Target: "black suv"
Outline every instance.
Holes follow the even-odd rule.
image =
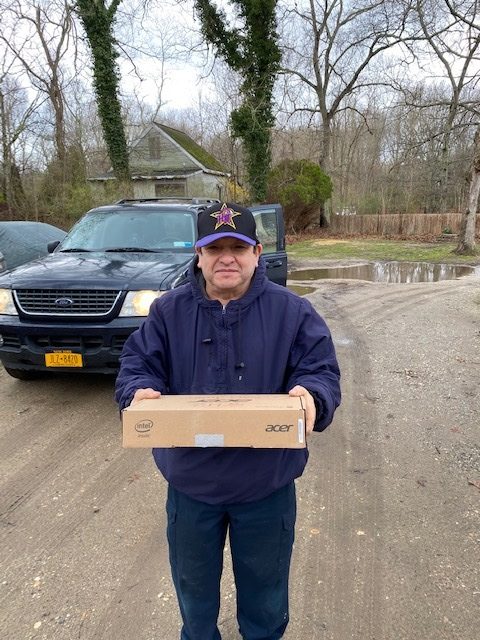
[[[91,209],[74,225],[63,241],[49,244],[49,255],[0,275],[0,359],[9,375],[21,379],[31,379],[44,371],[60,372],[64,371],[114,373],[125,341],[147,314],[151,302],[165,291],[177,287],[185,281],[188,266],[194,255],[197,213],[215,201],[195,199],[186,201],[156,200],[123,200],[115,204]],[[268,277],[273,281],[285,286],[287,274],[283,213],[281,205],[260,205],[251,208],[256,218],[258,236],[263,245]]]

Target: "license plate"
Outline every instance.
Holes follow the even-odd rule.
[[[82,354],[77,353],[73,353],[69,351],[59,351],[45,354],[45,361],[46,367],[83,367],[83,363]]]

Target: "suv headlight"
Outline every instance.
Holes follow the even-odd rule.
[[[150,307],[153,301],[165,293],[165,291],[142,290],[138,291],[132,291],[128,292],[119,315],[120,317],[143,316],[149,315],[148,314]]]
[[[0,314],[7,315],[18,315],[14,303],[11,289],[0,289]]]

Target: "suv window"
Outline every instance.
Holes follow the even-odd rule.
[[[195,214],[190,211],[165,210],[161,211],[129,210],[123,210],[95,211],[86,215],[75,225],[59,248],[59,251],[73,251],[77,250],[104,251],[120,249],[159,250],[173,250],[192,249],[195,242]]]
[[[254,213],[257,229],[257,235],[261,244],[263,245],[263,251],[268,253],[277,251],[277,237],[278,233],[277,226],[277,215],[275,209],[264,209],[260,211],[254,211]]]

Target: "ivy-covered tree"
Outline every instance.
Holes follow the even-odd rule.
[[[231,0],[231,4],[236,8],[238,26],[228,26],[228,21],[225,13],[209,0],[195,0],[196,9],[202,25],[202,32],[207,42],[214,46],[218,53],[230,67],[241,75],[242,79],[241,89],[242,105],[231,113],[231,119],[233,135],[243,140],[246,157],[246,165],[251,195],[254,200],[260,202],[265,200],[267,179],[271,158],[271,129],[274,123],[272,92],[281,57],[277,42],[275,9],[278,0]]]
[[[113,0],[109,5],[103,0],[76,0],[76,9],[85,31],[90,46],[93,59],[93,82],[96,96],[99,115],[109,156],[115,176],[120,181],[126,181],[130,178],[127,143],[121,113],[120,103],[118,97],[118,86],[119,78],[116,60],[118,54],[115,46],[116,42],[113,33],[115,14],[122,0]]]

